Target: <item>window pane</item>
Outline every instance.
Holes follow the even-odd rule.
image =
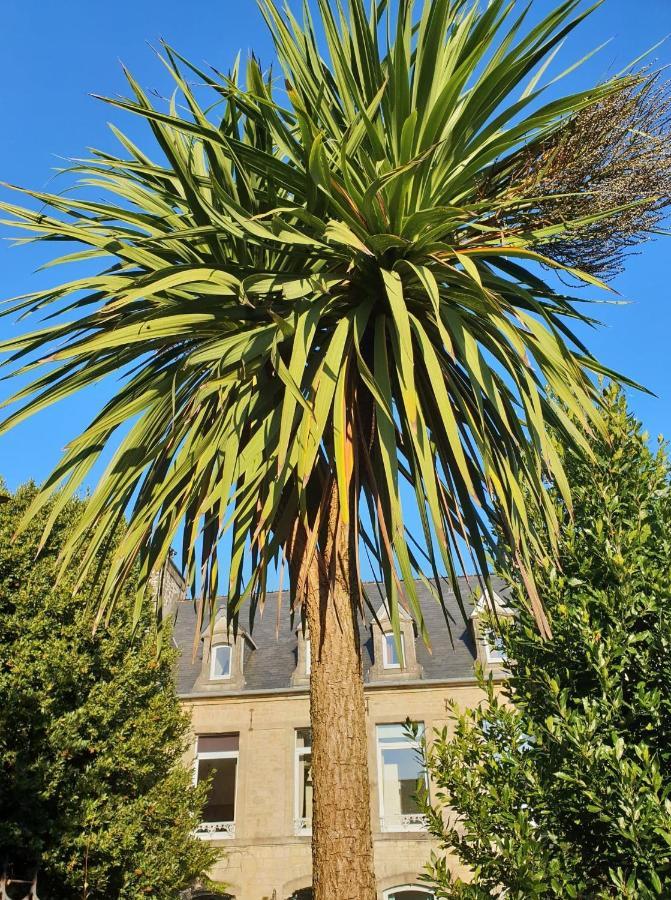
[[[211,677],[214,679],[229,678],[231,673],[231,649],[230,645],[218,645],[213,648],[212,669],[212,673]]]
[[[385,821],[393,822],[394,818],[410,814],[415,814],[421,812],[414,797],[417,787],[417,782],[421,775],[423,770],[414,748],[410,746],[406,749],[396,749],[386,748],[382,750],[383,807]]]
[[[198,782],[206,780],[212,776],[208,797],[201,817],[204,822],[235,822],[235,793],[237,762],[237,758],[223,758],[221,759],[199,759],[198,764]]]
[[[430,891],[417,888],[403,888],[396,891],[392,891],[388,896],[388,900],[429,900],[434,896]]]
[[[298,796],[298,818],[312,820],[312,802],[313,792],[311,771],[312,761],[311,753],[300,754],[297,760]]]
[[[379,725],[377,729],[378,735],[378,741],[382,744],[404,742],[412,745],[412,741],[409,740],[406,733],[407,730],[405,722],[396,724]],[[421,738],[423,733],[423,723],[418,723],[418,737]]]
[[[386,633],[384,636],[385,644],[384,663],[385,667],[392,668],[400,668],[402,664],[399,660],[396,644],[393,633]],[[404,652],[404,646],[403,635],[401,635],[401,647]]]
[[[418,742],[407,735],[405,725],[398,723],[378,726],[377,731],[379,754],[382,828],[386,831],[394,831],[420,827],[422,822],[422,812],[415,798],[419,779],[427,780],[422,759],[418,752]],[[423,736],[423,724],[417,723],[418,739]]]
[[[311,740],[312,736],[310,728],[303,728],[301,729],[297,729],[296,734],[296,744],[298,748],[311,748]]]
[[[505,651],[503,640],[500,636],[490,636],[486,643],[488,660],[492,662],[505,662],[507,658]]]
[[[198,737],[198,753],[225,752],[238,752],[239,736],[236,732],[235,734],[209,735]]]
[[[222,894],[220,893],[213,894],[206,891],[200,891],[196,888],[195,892],[189,892],[188,896],[194,900],[237,900],[234,896],[227,893]]]
[[[313,790],[311,769],[312,763],[311,747],[312,735],[310,728],[296,729],[295,785],[295,808],[296,828],[302,833],[304,829],[309,829],[312,818],[312,808]]]

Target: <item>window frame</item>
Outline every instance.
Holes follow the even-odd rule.
[[[516,616],[515,610],[495,592],[484,592],[474,603],[474,607],[470,617],[473,633],[477,648],[477,657],[478,661],[496,673],[507,670],[510,661],[506,653],[497,649],[496,644],[500,634],[496,621],[492,621],[491,613],[494,612],[494,620],[498,619],[501,625],[506,627],[515,620]]]
[[[222,681],[226,681],[232,678],[233,665],[234,645],[225,641],[221,641],[212,645],[210,656],[210,680],[215,682]],[[228,666],[228,673],[217,677],[214,672],[217,650],[223,647],[227,647],[229,651]]]
[[[380,728],[392,725],[404,727],[406,723],[392,722],[380,722],[375,725],[376,752],[378,772],[378,790],[380,829],[382,833],[423,832],[427,830],[426,817],[420,813],[414,814],[407,814],[418,821],[413,822],[401,823],[398,828],[385,827],[384,792],[384,776],[383,749],[392,750],[408,750],[416,753],[420,748],[418,741],[410,741],[406,738],[393,742],[387,742],[383,745],[379,738]],[[425,767],[422,771],[427,791],[429,787],[428,773]],[[425,726],[423,721],[414,723],[421,727],[421,733],[425,734]],[[405,815],[401,814],[401,821]]]
[[[202,760],[235,759],[236,761],[233,801],[234,816],[232,822],[201,822],[196,831],[196,836],[202,839],[231,839],[235,837],[238,808],[239,759],[240,755],[239,742],[240,736],[239,732],[227,732],[217,736],[235,735],[238,739],[238,749],[227,751],[208,751],[198,752],[198,741],[200,737],[212,737],[216,735],[196,735],[193,771],[193,785],[198,786],[199,763]],[[218,831],[216,826],[227,826]]]
[[[310,747],[298,747],[298,735],[300,731],[311,730],[309,726],[303,727],[294,729],[294,826],[293,830],[295,835],[303,835],[308,836],[312,834],[312,819],[310,816],[309,825],[301,823],[308,821],[300,815],[300,795],[301,783],[299,777],[300,772],[299,765],[301,758],[308,755],[312,756],[312,736],[310,736]]]
[[[383,900],[395,900],[395,893],[402,891],[410,891],[422,893],[426,895],[427,900],[433,900],[435,896],[434,892],[430,889],[422,885],[410,884],[400,885],[388,889],[383,892]]]
[[[487,663],[497,665],[505,665],[508,661],[508,659],[504,649],[502,650],[497,650],[495,646],[495,642],[493,643],[489,636],[485,634],[483,637],[485,648],[485,655]],[[500,635],[498,640],[502,640]]]
[[[388,638],[394,639],[394,635],[392,631],[383,631],[382,636],[382,661],[384,670],[401,670],[405,668],[405,661],[406,657],[405,646],[405,637],[402,631],[400,634],[401,650],[401,659],[395,663],[390,662],[389,657],[389,653]]]

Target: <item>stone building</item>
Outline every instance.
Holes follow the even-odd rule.
[[[199,832],[203,840],[212,841],[225,852],[212,875],[237,900],[309,900],[311,876],[311,744],[309,722],[309,637],[290,622],[287,596],[269,595],[264,613],[250,631],[240,630],[236,639],[228,632],[224,616],[216,620],[212,641],[201,639],[193,656],[195,614],[191,602],[176,602],[175,639],[181,651],[177,677],[179,694],[192,716],[193,738],[186,764],[193,769],[195,780],[212,777],[212,787]],[[409,718],[429,735],[448,721],[447,701],[454,699],[461,705],[472,705],[480,698],[473,667],[477,658],[501,677],[503,660],[497,647],[489,645],[479,625],[478,603],[466,625],[453,593],[443,588],[452,622],[453,645],[441,610],[421,582],[417,589],[433,647],[428,651],[409,618],[402,619],[402,655],[394,642],[382,595],[375,584],[366,587],[378,611],[361,625],[367,719],[375,861],[379,900],[427,900],[432,895],[417,879],[433,846],[413,797],[421,767],[414,746],[403,725]],[[464,596],[471,594],[476,582],[464,580]]]

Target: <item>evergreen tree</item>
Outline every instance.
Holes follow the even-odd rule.
[[[214,861],[213,850],[193,835],[204,797],[180,762],[188,726],[177,699],[173,681],[174,651],[169,647],[157,658],[153,613],[148,609],[132,634],[129,588],[108,621],[93,633],[95,604],[90,586],[73,595],[74,579],[67,575],[55,590],[58,556],[64,541],[81,516],[85,503],[72,500],[61,512],[40,556],[36,552],[50,509],[41,511],[18,542],[11,538],[37,490],[28,484],[0,503],[0,864],[19,877],[29,878],[38,870],[38,891],[51,900],[134,900],[143,896],[173,900],[181,890],[194,882]]]
[[[474,871],[472,884],[451,876],[446,858],[434,856],[427,877],[437,885],[437,897],[637,897],[671,897],[671,523],[670,463],[663,443],[653,454],[638,422],[627,412],[624,396],[613,387],[604,393],[609,437],[592,441],[593,459],[566,451],[564,462],[573,497],[574,515],[555,497],[562,520],[558,565],[537,573],[553,633],[552,641],[542,639],[527,610],[520,584],[512,582],[516,615],[508,627],[490,623],[500,633],[509,659],[510,679],[499,694],[491,681],[483,681],[487,698],[476,710],[454,711],[453,727],[439,734],[429,754],[429,766],[439,790],[437,806],[428,810],[432,833]],[[513,568],[505,558],[501,567],[509,573]]]

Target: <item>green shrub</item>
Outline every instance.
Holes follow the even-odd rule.
[[[592,441],[594,460],[566,453],[563,459],[573,496],[574,517],[560,505],[559,566],[538,566],[540,592],[550,618],[554,639],[544,642],[533,624],[521,585],[512,581],[516,619],[501,635],[509,658],[510,679],[498,696],[493,682],[482,679],[487,697],[477,709],[454,712],[453,727],[438,734],[429,755],[429,766],[438,788],[437,802],[428,811],[432,833],[474,872],[469,885],[454,877],[444,856],[434,856],[426,877],[437,886],[437,897],[580,897],[671,897],[671,505],[669,460],[663,445],[653,454],[638,423],[628,414],[623,396],[613,387],[605,392],[609,435]],[[513,567],[503,554],[500,569],[510,577]]]
[[[18,542],[11,539],[19,520],[36,491],[28,484],[0,505],[0,868],[5,864],[21,878],[39,871],[38,892],[50,900],[133,900],[144,896],[172,900],[213,863],[215,856],[208,846],[192,835],[203,802],[202,791],[193,787],[191,775],[179,764],[189,726],[177,700],[173,680],[174,651],[170,647],[157,659],[153,616],[147,611],[133,636],[129,595],[114,611],[109,622],[93,633],[92,588],[86,584],[75,597],[72,580],[66,573],[63,582],[54,588],[60,547],[82,513],[83,503],[75,500],[65,507],[41,555],[36,559],[37,547],[49,510],[38,516]]]

